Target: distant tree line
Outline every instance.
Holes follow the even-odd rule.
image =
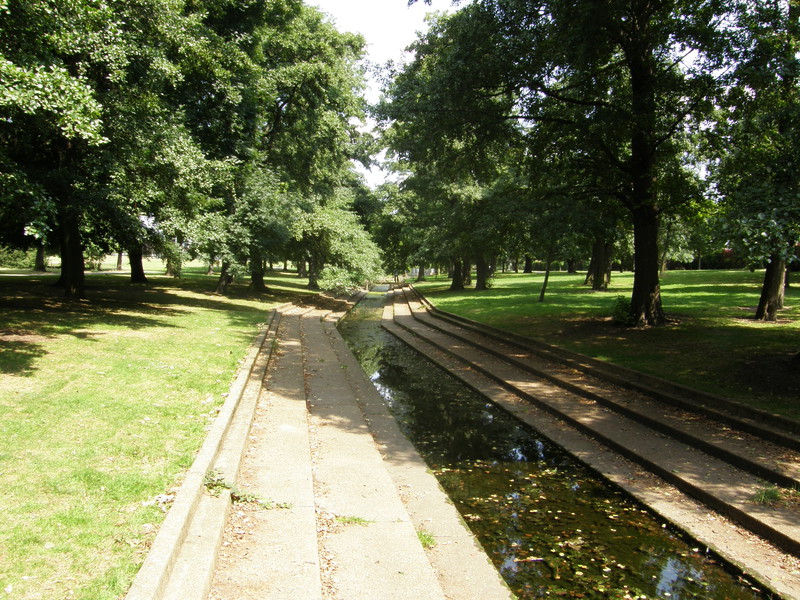
[[[356,129],[364,114],[363,38],[338,32],[319,11],[296,0],[36,0],[0,0],[0,246],[54,248],[61,256],[60,284],[68,297],[83,297],[85,256],[125,250],[130,259],[132,280],[145,281],[141,256],[151,251],[164,258],[171,273],[178,275],[186,258],[200,258],[219,267],[219,291],[223,293],[236,275],[248,275],[254,290],[264,289],[264,268],[269,262],[289,259],[304,267],[312,286],[344,287],[376,277],[380,271],[380,253],[365,230],[366,216],[357,210],[366,186],[353,169],[353,160],[369,162],[371,139]]]
[[[448,264],[454,288],[462,287],[474,264],[477,290],[486,287],[497,257],[536,258],[548,270],[552,262],[588,259],[587,284],[601,291],[608,285],[613,262],[629,251],[635,272],[629,320],[642,326],[665,323],[659,275],[669,259],[688,262],[733,251],[752,267],[767,267],[756,318],[773,320],[782,306],[787,267],[797,260],[800,237],[800,60],[800,0],[474,0],[453,13],[432,18],[430,29],[413,44],[414,60],[394,68],[377,111],[401,184],[387,184],[381,192],[385,208],[379,229],[391,242],[386,259],[397,269],[411,265]]]

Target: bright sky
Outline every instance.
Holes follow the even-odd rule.
[[[454,10],[451,0],[433,0],[429,6],[421,0],[409,7],[407,0],[306,0],[309,5],[316,6],[328,15],[339,30],[362,34],[367,43],[367,58],[371,63],[381,66],[390,60],[401,62],[404,56],[404,49],[417,38],[417,32],[427,30],[425,16],[431,12],[448,12]],[[363,172],[369,184],[373,186],[382,183],[386,175],[379,169],[374,169],[369,172]],[[379,97],[379,83],[370,80],[366,96],[369,102],[376,102]]]
[[[416,32],[428,29],[423,19],[429,12],[453,10],[451,0],[434,0],[429,6],[421,0],[409,7],[407,0],[307,0],[308,4],[316,6],[329,15],[339,30],[362,34],[368,43],[368,59],[375,63],[382,64],[390,60],[399,60],[403,55],[403,49],[416,39]]]

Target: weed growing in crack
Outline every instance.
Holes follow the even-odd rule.
[[[437,545],[437,542],[433,534],[425,530],[418,530],[417,533],[418,538],[424,549],[431,549]]]
[[[212,470],[207,473],[205,477],[205,487],[212,495],[217,496],[224,490],[229,490],[231,501],[235,504],[246,504],[255,505],[265,510],[282,509],[289,509],[292,507],[291,503],[280,503],[269,499],[265,499],[256,494],[242,491],[228,483],[220,473]]]

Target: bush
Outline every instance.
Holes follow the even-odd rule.
[[[3,247],[0,246],[0,266],[16,269],[33,269],[35,265],[36,253],[36,249],[25,250]]]
[[[365,284],[367,282],[360,280],[359,275],[340,267],[332,266],[326,266],[323,270],[318,280],[319,285],[322,290],[332,292],[338,294],[345,294],[350,293]]]
[[[635,321],[631,311],[631,304],[629,299],[623,296],[617,296],[612,307],[611,315],[612,317],[612,321],[616,324],[629,327],[634,325]]]

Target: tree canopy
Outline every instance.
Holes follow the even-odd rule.
[[[112,2],[45,0],[35,3],[5,0],[0,5],[0,73],[4,82],[0,94],[0,243],[21,246],[45,243],[59,248],[62,260],[61,282],[69,297],[83,296],[84,251],[88,247],[129,250],[133,277],[144,247],[165,257],[175,267],[187,253],[199,252],[222,263],[220,291],[233,274],[249,269],[257,290],[264,260],[277,257],[303,259],[312,252],[289,226],[294,211],[313,214],[324,199],[352,186],[352,160],[367,160],[368,139],[356,127],[364,115],[363,38],[340,32],[317,10],[297,0],[179,0],[123,0]],[[377,264],[377,251],[368,256]]]
[[[678,230],[712,213],[726,217],[730,225],[720,244],[740,244],[753,260],[777,264],[792,257],[798,240],[797,196],[793,193],[795,116],[797,97],[797,0],[739,1],[699,0],[618,1],[474,0],[450,15],[440,15],[412,47],[415,58],[392,74],[378,113],[384,118],[385,138],[401,168],[407,169],[409,185],[421,171],[435,168],[440,185],[459,182],[467,172],[492,188],[511,173],[519,183],[515,201],[501,212],[529,213],[529,227],[518,227],[512,241],[545,260],[557,225],[571,224],[583,248],[606,249],[626,230],[632,231],[635,273],[630,320],[643,326],[665,323],[658,275]],[[554,243],[563,251],[571,242],[565,238]],[[592,258],[593,264],[610,264],[608,257]],[[492,203],[508,201],[508,195],[498,195]]]
[[[783,274],[796,259],[800,225],[796,160],[798,153],[798,0],[577,0],[462,0],[454,13],[429,16],[429,29],[411,45],[412,60],[388,67],[384,97],[373,110],[381,125],[380,145],[358,125],[365,120],[363,38],[339,31],[316,9],[296,0],[74,0],[0,1],[0,246],[59,248],[62,284],[68,297],[83,296],[84,254],[127,249],[134,280],[145,280],[140,257],[156,252],[176,275],[187,256],[220,265],[218,291],[224,292],[234,277],[249,275],[253,291],[262,291],[265,264],[290,258],[310,275],[310,287],[350,285],[411,266],[446,265],[456,287],[468,284],[474,263],[476,289],[488,287],[498,262],[585,265],[587,286],[606,289],[614,261],[636,270],[628,320],[643,326],[665,323],[659,275],[669,260],[700,261],[701,256],[728,248],[754,266],[767,266],[758,318],[773,319],[781,306]],[[382,144],[400,181],[371,191],[353,169],[354,160],[368,164]]]

